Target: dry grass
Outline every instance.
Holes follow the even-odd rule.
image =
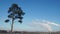
[[[1,34],[60,34],[60,32],[15,32],[11,33],[7,32],[9,33],[0,33]]]

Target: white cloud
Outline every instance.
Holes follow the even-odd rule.
[[[43,20],[42,21],[42,22],[52,25],[59,27],[60,25],[54,22]]]
[[[45,27],[43,28],[49,30],[47,31],[52,31],[51,27],[47,24],[43,23],[41,23],[40,26]]]
[[[55,26],[59,27],[60,25],[53,22],[50,23],[49,21],[47,24],[55,25]]]
[[[53,31],[52,27],[50,26],[53,25],[57,27],[60,27],[60,25],[54,22],[49,21],[45,20],[39,21],[41,20],[33,20],[32,23],[29,24],[29,27],[38,28],[48,31]]]

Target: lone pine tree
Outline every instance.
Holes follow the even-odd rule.
[[[13,27],[14,21],[15,19],[19,19],[18,22],[21,23],[22,23],[22,21],[24,14],[25,14],[21,8],[20,6],[19,8],[17,4],[12,4],[8,11],[8,15],[9,13],[8,18],[11,18],[12,19],[11,28],[11,33],[13,31]],[[5,21],[6,23],[10,21],[11,20],[7,19]]]

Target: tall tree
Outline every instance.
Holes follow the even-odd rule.
[[[9,13],[8,18],[11,18],[12,19],[11,28],[11,33],[13,31],[13,27],[14,21],[15,19],[19,19],[18,22],[22,23],[22,20],[25,13],[22,11],[21,7],[17,7],[19,6],[16,4],[12,4],[8,11],[8,15]],[[6,23],[10,21],[11,20],[7,19],[5,21]]]

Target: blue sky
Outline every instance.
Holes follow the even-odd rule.
[[[14,25],[14,30],[19,30],[20,31],[20,30],[26,31],[27,30],[27,31],[32,31],[33,30],[33,31],[42,31],[43,30],[44,31],[44,28],[48,29],[46,28],[46,26],[41,27],[42,25],[39,24],[39,26],[36,27],[35,25],[37,25],[37,24],[33,24],[35,22],[37,23],[36,21],[39,21],[39,23],[43,24],[44,23],[44,25],[47,25],[48,28],[50,28],[51,27],[52,30],[54,31],[54,30],[59,30],[60,26],[58,27],[58,26],[55,26],[57,24],[57,25],[60,25],[60,0],[0,0],[0,29],[10,30],[10,24],[11,24],[11,22],[7,23],[4,22],[4,20],[8,18],[7,15],[9,14],[7,12],[9,8],[14,3],[18,4],[20,8],[21,7],[22,10],[27,14],[24,15],[23,24],[18,23],[16,20]],[[54,23],[54,27],[52,23]],[[41,22],[41,21],[43,21]],[[44,22],[42,23],[42,22]],[[48,23],[46,24],[46,23]],[[34,26],[32,27],[32,26]],[[34,29],[34,28],[36,28]],[[46,23],[45,22],[46,22]],[[33,25],[32,25],[33,24]],[[31,26],[32,25],[32,26]],[[43,28],[43,29],[42,28]],[[42,30],[41,30],[42,29]],[[47,31],[47,30],[46,31]]]

